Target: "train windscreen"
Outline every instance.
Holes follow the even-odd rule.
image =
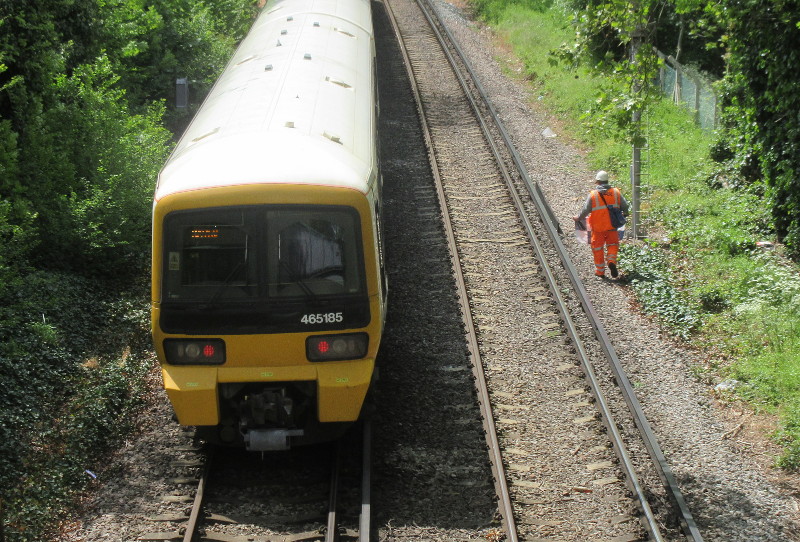
[[[365,288],[361,247],[360,224],[357,213],[353,208],[328,206],[265,206],[255,207],[218,208],[175,212],[166,217],[164,228],[164,273],[162,301],[187,301],[211,304],[229,301],[270,300],[363,294]]]

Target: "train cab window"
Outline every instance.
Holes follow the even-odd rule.
[[[184,238],[183,251],[184,264],[181,271],[181,285],[226,284],[241,286],[247,285],[248,237],[241,227],[213,224],[185,228],[183,234]]]
[[[320,206],[248,206],[173,212],[166,217],[164,225],[164,265],[163,300],[212,303],[255,300],[261,298],[314,299],[320,296],[363,294],[365,290],[359,219],[356,211],[348,207]]]
[[[316,208],[271,210],[267,212],[267,234],[269,295],[280,297],[359,293],[362,287],[361,261],[359,232],[360,228],[356,213],[352,211],[320,207]]]
[[[190,213],[182,213],[168,217],[166,224],[166,267],[165,274],[166,298],[173,299],[197,298],[209,301],[217,301],[230,298],[241,298],[255,295],[257,291],[257,264],[254,232],[241,211],[202,211]]]
[[[322,222],[321,226],[330,233],[322,232],[302,222],[297,222],[278,233],[278,267],[279,279],[281,283],[288,283],[320,277],[329,277],[337,283],[342,284],[344,275],[343,252],[343,242],[335,225],[328,222]]]

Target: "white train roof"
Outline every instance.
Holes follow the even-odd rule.
[[[256,183],[301,183],[343,186],[366,192],[375,157],[372,23],[369,0],[272,0],[267,4],[182,137],[160,174],[155,199],[174,193],[211,187]]]

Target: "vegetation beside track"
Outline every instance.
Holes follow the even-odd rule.
[[[150,213],[156,176],[170,150],[173,136],[192,115],[192,107],[177,111],[173,106],[176,77],[187,77],[195,107],[213,83],[252,20],[254,0],[87,0],[54,0],[45,4],[8,2],[0,6],[0,268],[0,478],[0,540],[7,542],[40,542],[54,537],[60,521],[68,521],[81,491],[105,476],[104,458],[130,435],[134,414],[145,405],[154,367],[149,336],[149,282]]]
[[[720,150],[728,144],[721,139],[696,127],[689,113],[664,100],[654,104],[645,112],[645,133],[650,145],[643,181],[647,198],[643,208],[651,236],[647,241],[622,244],[621,264],[644,310],[658,317],[666,329],[706,354],[694,370],[709,382],[728,381],[720,397],[746,400],[754,410],[774,414],[780,423],[771,437],[785,449],[775,464],[789,470],[800,469],[800,336],[800,273],[775,234],[775,226],[762,183],[745,183]],[[612,79],[599,76],[585,67],[565,67],[552,53],[576,38],[565,8],[546,0],[475,0],[474,5],[523,65],[520,71],[509,74],[527,80],[544,109],[557,116],[567,132],[589,150],[591,167],[612,171],[619,187],[626,191],[631,151],[627,132],[598,105],[625,94]]]

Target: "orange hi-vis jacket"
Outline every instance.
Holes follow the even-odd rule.
[[[599,232],[615,230],[611,223],[610,216],[606,205],[620,206],[621,198],[621,193],[616,187],[612,187],[601,196],[599,190],[592,190],[590,196],[592,205],[590,214],[587,220],[588,229]]]

